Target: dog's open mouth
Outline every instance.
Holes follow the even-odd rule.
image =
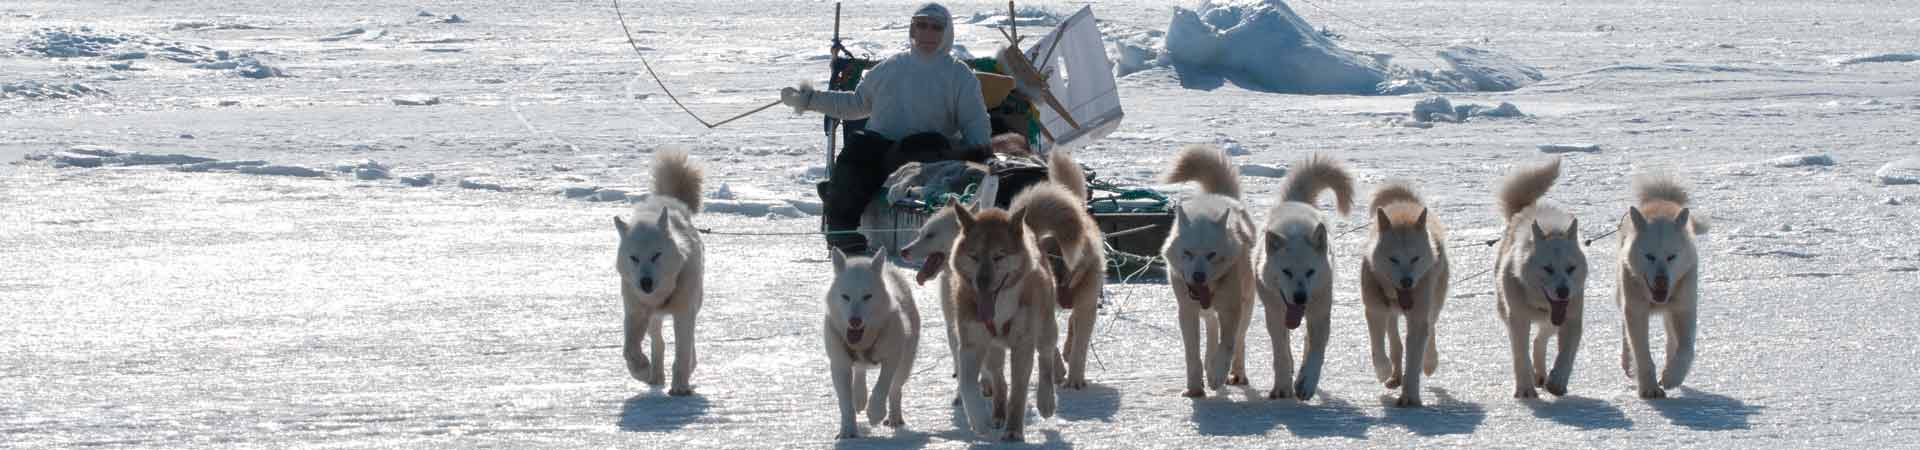
[[[1287,310],[1285,320],[1286,327],[1290,330],[1297,329],[1303,320],[1306,308],[1305,304],[1288,303],[1286,306]]]
[[[1542,293],[1543,297],[1547,299],[1549,304],[1549,318],[1553,326],[1562,326],[1565,322],[1570,298],[1557,298],[1550,292],[1543,288]]]
[[[861,342],[864,336],[864,327],[858,328],[853,328],[849,327],[846,333],[847,342],[851,344],[856,344]]]
[[[1649,290],[1650,301],[1655,304],[1664,304],[1669,301],[1670,287],[1668,283],[1664,283],[1665,279],[1655,279],[1654,281],[1647,283]]]
[[[1199,304],[1202,309],[1210,309],[1212,301],[1212,291],[1202,282],[1190,282],[1186,284],[1190,297]]]
[[[924,286],[927,281],[935,277],[944,268],[945,258],[945,253],[935,252],[929,254],[922,266],[917,272],[915,276],[916,284]]]
[[[1397,300],[1400,307],[1404,310],[1411,310],[1414,306],[1414,297],[1412,289],[1397,289]]]

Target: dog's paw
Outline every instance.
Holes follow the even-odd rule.
[[[897,415],[886,418],[882,423],[883,425],[888,427],[895,428],[905,427],[906,423],[903,417]]]
[[[631,377],[638,381],[652,383],[652,375],[653,369],[650,363],[646,357],[637,355],[632,355],[625,358],[626,367]]]
[[[1270,400],[1289,399],[1294,398],[1294,392],[1289,389],[1283,388],[1277,388],[1270,391],[1266,397]]]
[[[1202,398],[1206,397],[1206,393],[1204,389],[1198,388],[1188,388],[1182,395],[1188,398]]]
[[[855,439],[859,437],[856,429],[852,428],[843,427],[841,431],[836,435],[836,439]]]
[[[1518,388],[1514,394],[1514,398],[1519,399],[1537,399],[1539,396],[1537,389],[1531,386]]]
[[[1384,386],[1388,389],[1396,389],[1400,387],[1401,383],[1401,378],[1397,376],[1394,376],[1389,378],[1385,381]]]
[[[1553,383],[1549,383],[1544,386],[1546,390],[1553,395],[1558,396],[1565,396],[1568,392],[1567,384],[1555,382]]]
[[[1294,386],[1294,391],[1296,399],[1303,402],[1310,400],[1316,392],[1316,387],[1307,384],[1303,382],[1296,382]]]
[[[1535,378],[1535,387],[1547,386],[1547,379],[1544,375],[1540,374],[1536,374],[1534,378]]]
[[[1409,395],[1403,395],[1397,399],[1394,406],[1402,408],[1413,408],[1422,407],[1423,403],[1420,397]]]
[[[1664,389],[1656,386],[1649,386],[1644,388],[1639,389],[1638,396],[1643,399],[1659,399],[1666,398],[1666,393]]]
[[[669,395],[681,397],[693,395],[693,390],[689,387],[677,387],[669,390]]]
[[[1090,383],[1083,378],[1081,379],[1069,379],[1060,387],[1073,390],[1083,390],[1087,388]]]
[[[884,402],[875,402],[867,407],[867,413],[870,426],[878,425],[886,415]]]
[[[1659,383],[1659,386],[1664,389],[1671,390],[1680,387],[1682,383],[1674,378],[1663,376]]]
[[[1248,386],[1250,383],[1247,377],[1242,374],[1236,374],[1228,377],[1225,381],[1225,385],[1238,386]]]
[[[1016,443],[1025,443],[1024,432],[1019,430],[1009,430],[999,439],[1003,442]]]

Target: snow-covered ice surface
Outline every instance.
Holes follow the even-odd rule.
[[[958,448],[978,443],[959,430],[942,335],[930,332],[906,395],[907,429],[871,429],[872,440],[833,442],[836,414],[817,332],[829,267],[818,237],[712,235],[695,397],[677,398],[628,378],[620,360],[611,217],[626,212],[622,203],[566,199],[566,187],[643,193],[651,148],[688,145],[718,186],[768,197],[766,217],[703,213],[695,222],[720,231],[813,231],[818,219],[775,213],[776,199],[806,211],[821,166],[819,120],[772,110],[708,132],[677,111],[641,72],[605,2],[131,2],[23,0],[0,3],[0,83],[86,84],[110,95],[0,98],[0,339],[0,446],[32,448],[584,448]],[[1576,2],[1352,0],[1320,3],[1368,29],[1298,6],[1301,17],[1344,36],[1343,48],[1399,55],[1395,64],[1439,70],[1420,56],[1463,42],[1540,68],[1546,80],[1508,93],[1448,93],[1455,103],[1513,103],[1530,116],[1420,128],[1388,126],[1425,95],[1370,97],[1275,95],[1235,88],[1184,89],[1175,70],[1151,67],[1120,79],[1130,116],[1119,132],[1077,155],[1106,178],[1148,184],[1180,144],[1230,141],[1248,150],[1237,161],[1279,168],[1313,150],[1337,154],[1367,188],[1389,177],[1414,179],[1452,231],[1461,278],[1491,267],[1490,250],[1472,244],[1499,234],[1490,190],[1511,163],[1541,158],[1537,144],[1595,143],[1602,153],[1567,153],[1566,174],[1551,195],[1582,217],[1587,237],[1605,233],[1627,206],[1630,173],[1668,169],[1687,179],[1716,232],[1706,241],[1699,358],[1687,386],[1658,401],[1639,401],[1619,369],[1613,238],[1594,244],[1587,332],[1568,398],[1512,400],[1506,346],[1487,276],[1457,282],[1439,328],[1440,365],[1422,410],[1388,409],[1390,392],[1371,380],[1353,272],[1364,232],[1342,236],[1331,351],[1319,397],[1303,404],[1230,388],[1224,398],[1185,399],[1171,293],[1158,281],[1110,286],[1098,329],[1088,391],[1063,393],[1060,416],[1031,426],[1028,441],[1053,448],[1907,448],[1920,434],[1914,294],[1920,291],[1920,186],[1875,183],[1876,169],[1920,153],[1920,87],[1911,62],[1833,64],[1851,57],[1918,52],[1920,4],[1909,2]],[[799,77],[823,78],[832,5],[818,1],[627,1],[630,25],[676,94],[712,121],[762,104]],[[249,55],[287,75],[258,79],[160,58],[163,48],[109,48],[95,56],[52,58],[19,45],[40,28],[80,29],[102,36],[145,35],[198,53]],[[855,53],[892,51],[915,1],[849,3],[843,31]],[[186,155],[228,162],[193,173],[150,164],[65,167],[26,158],[84,145],[148,155]],[[1109,35],[1166,29],[1173,12],[1163,1],[1096,3]],[[371,158],[391,170],[393,180],[235,174],[242,167],[322,168]],[[1253,387],[1271,386],[1269,339],[1256,321],[1248,338]],[[1274,202],[1280,179],[1244,178],[1256,215]],[[963,23],[959,41],[978,52],[993,48],[999,32]],[[1774,168],[1767,160],[1807,152],[1832,156],[1833,164]],[[950,2],[957,17],[998,14],[1004,2]],[[394,106],[392,97],[437,96],[433,107]],[[123,71],[110,54],[154,53]],[[428,175],[441,181],[413,188],[397,180]]]

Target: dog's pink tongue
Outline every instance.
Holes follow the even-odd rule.
[[[1286,321],[1286,327],[1290,330],[1298,328],[1304,317],[1306,305],[1294,304],[1287,304]]]
[[[1190,296],[1200,305],[1202,309],[1210,309],[1212,299],[1211,290],[1203,283],[1188,284]]]
[[[994,316],[994,310],[993,299],[990,298],[976,299],[976,316],[981,321],[991,324]]]
[[[1401,289],[1397,291],[1399,304],[1403,310],[1412,310],[1414,301],[1412,290],[1408,289]]]
[[[847,340],[850,344],[856,344],[861,342],[864,335],[864,328],[856,329],[852,329],[848,329],[846,334]]]
[[[1656,304],[1663,304],[1667,302],[1669,297],[1669,290],[1665,289],[1652,289],[1650,293],[1651,295],[1651,301]]]
[[[935,277],[944,268],[945,256],[943,253],[934,253],[929,255],[915,276],[916,284],[924,286],[927,281]]]
[[[1556,326],[1562,326],[1566,319],[1568,302],[1564,301],[1556,301],[1549,299],[1550,309],[1550,319],[1552,324]]]

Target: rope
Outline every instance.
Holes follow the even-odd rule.
[[[618,21],[629,44],[639,58],[648,75],[655,81],[657,85],[677,107],[707,128],[712,129],[765,110],[783,103],[777,100],[747,112],[716,123],[710,123],[685,106],[654,71],[635,40],[626,22],[618,0],[612,0]]]
[[[821,231],[783,232],[748,232],[726,231],[717,231],[710,228],[696,228],[700,233],[714,235],[749,236],[800,236],[823,235],[852,234],[868,233],[917,232],[918,228],[873,229],[863,230]]]
[[[1618,224],[1614,229],[1607,231],[1607,232],[1586,240],[1582,245],[1590,247],[1592,243],[1600,239],[1617,233],[1619,230]]]

